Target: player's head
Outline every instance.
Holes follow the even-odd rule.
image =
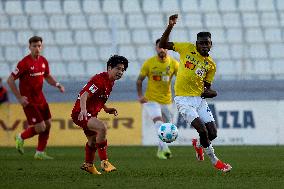
[[[107,62],[107,70],[111,79],[113,80],[117,80],[121,78],[125,70],[126,71],[128,67],[128,61],[125,57],[117,55],[112,55]]]
[[[209,56],[209,54],[208,54],[212,46],[211,35],[211,33],[209,32],[199,32],[197,35],[196,47],[198,52],[203,56]]]
[[[35,56],[33,57],[39,56],[42,49],[42,41],[43,41],[41,37],[37,36],[34,36],[30,38],[29,41],[29,48],[31,52],[32,56]]]
[[[157,55],[158,55],[160,59],[162,59],[166,58],[167,54],[167,49],[164,49],[159,47],[160,39],[157,39],[156,42],[156,49]]]

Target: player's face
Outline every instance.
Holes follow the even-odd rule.
[[[199,37],[196,42],[197,51],[203,56],[207,56],[210,54],[208,54],[212,46],[212,43],[211,38],[207,37]]]
[[[35,57],[40,55],[42,48],[42,42],[40,41],[36,42],[32,42],[29,47],[30,50],[33,57],[34,56]]]
[[[125,72],[124,65],[122,64],[118,64],[117,66],[113,68],[109,67],[108,70],[108,74],[109,72],[110,79],[114,80],[118,80],[123,76],[124,70]]]
[[[156,48],[157,55],[162,59],[166,57],[167,55],[167,49],[164,49],[159,47],[159,43],[157,43]]]

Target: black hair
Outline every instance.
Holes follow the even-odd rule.
[[[197,34],[197,38],[208,37],[211,39],[211,33],[209,32],[200,32]]]
[[[119,64],[123,64],[124,66],[124,70],[126,71],[128,67],[128,62],[127,58],[123,57],[125,56],[114,55],[112,56],[111,56],[107,62],[107,67],[111,66],[109,67],[113,68],[115,67]]]
[[[35,41],[35,43],[39,41],[42,42],[43,41],[41,37],[37,36],[34,36],[29,39],[29,44],[34,43]]]
[[[162,40],[160,38],[156,40],[156,45]]]

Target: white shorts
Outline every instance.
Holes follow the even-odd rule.
[[[194,119],[198,117],[205,123],[215,121],[210,109],[205,99],[200,98],[202,97],[196,96],[176,96],[174,99],[176,105],[179,113],[180,113],[188,124],[192,124],[191,123]]]
[[[165,122],[172,122],[172,111],[171,113],[172,104],[160,104],[156,102],[148,102],[143,104],[143,108],[146,112],[148,115],[152,120],[157,117],[161,117],[163,118]]]

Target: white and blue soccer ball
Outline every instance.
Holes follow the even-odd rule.
[[[176,126],[172,123],[162,123],[158,131],[158,136],[163,142],[170,143],[176,140],[178,136],[178,130]]]

